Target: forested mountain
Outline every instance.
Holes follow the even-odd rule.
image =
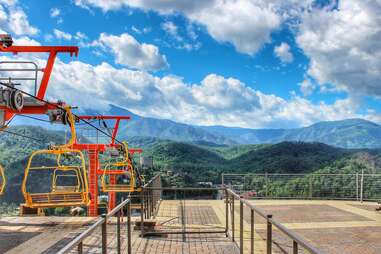
[[[211,181],[216,183],[220,182],[221,173],[294,173],[327,172],[339,172],[343,170],[347,172],[358,172],[364,168],[369,172],[377,172],[381,164],[381,150],[362,149],[352,150],[334,147],[320,143],[292,142],[283,142],[275,144],[255,145],[218,145],[207,142],[179,142],[149,137],[132,137],[128,139],[130,147],[143,147],[145,156],[153,156],[155,166],[154,170],[171,171],[179,176],[183,184],[193,184],[199,181]],[[64,141],[64,133],[31,126],[16,126],[8,130],[26,136],[31,136],[37,140],[26,138],[5,133],[0,133],[0,163],[5,167],[8,180],[7,192],[2,198],[7,201],[21,201],[20,187],[24,169],[29,155],[35,150],[45,148],[51,143],[60,144]]]
[[[320,142],[333,146],[345,148],[381,148],[381,126],[375,123],[361,119],[351,119],[336,121],[320,122],[307,127],[291,129],[253,129],[232,127],[216,126],[198,126],[179,123],[170,120],[142,117],[122,108],[117,107],[110,105],[110,109],[106,114],[121,115],[130,115],[132,118],[127,125],[126,129],[122,130],[120,135],[153,137],[163,139],[168,139],[176,141],[217,144],[221,145],[248,144],[273,144],[285,141]]]

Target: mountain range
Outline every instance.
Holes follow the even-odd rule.
[[[234,127],[216,126],[201,126],[178,123],[171,120],[153,118],[140,116],[122,108],[111,105],[109,111],[102,114],[121,115],[130,115],[131,119],[120,132],[123,138],[127,132],[127,137],[136,136],[151,137],[178,141],[220,145],[255,144],[273,144],[286,141],[318,142],[342,148],[359,149],[367,148],[371,149],[376,148],[381,148],[381,125],[362,119],[349,119],[338,121],[331,121],[319,122],[307,127],[288,129],[254,129]],[[89,112],[94,114],[95,112]]]
[[[337,121],[329,121],[319,122],[306,127],[287,129],[283,128],[277,129],[255,129],[235,127],[217,126],[201,126],[179,123],[171,120],[145,117],[136,114],[126,109],[112,105],[110,105],[109,109],[103,112],[92,110],[86,110],[83,114],[94,115],[126,115],[131,116],[131,120],[126,124],[121,124],[119,132],[119,138],[129,140],[133,137],[148,137],[181,142],[188,142],[202,145],[215,146],[228,146],[244,144],[274,144],[286,141],[317,142],[324,143],[336,147],[352,149],[367,149],[381,148],[381,125],[362,119],[349,119]],[[34,122],[29,119],[20,118],[14,120],[13,125],[37,125],[49,129],[62,130],[62,126],[39,122]]]

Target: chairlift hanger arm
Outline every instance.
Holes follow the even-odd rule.
[[[111,135],[111,144],[106,145],[100,144],[97,145],[101,146],[105,146],[98,150],[104,151],[105,148],[110,147],[120,147],[120,144],[117,144],[115,143],[119,127],[120,121],[123,120],[129,120],[132,118],[129,116],[119,116],[99,115],[94,116],[88,115],[81,115],[83,116],[78,116],[76,117],[80,120],[87,120],[85,121],[94,120],[115,120],[114,126],[113,128],[113,132]],[[80,145],[81,146],[80,144],[76,144],[76,145]]]
[[[44,99],[45,95],[53,68],[54,63],[57,55],[57,53],[70,53],[70,56],[78,56],[79,48],[75,46],[14,46],[6,47],[0,46],[0,52],[7,52],[15,54],[22,53],[49,53],[48,60],[44,69],[43,70],[44,73],[41,81],[37,95],[38,99]]]

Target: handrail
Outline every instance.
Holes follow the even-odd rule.
[[[78,247],[78,252],[82,254],[83,241],[96,229],[102,225],[102,253],[108,252],[106,246],[103,246],[105,242],[107,246],[107,241],[103,238],[107,236],[103,231],[108,219],[118,213],[118,230],[120,230],[120,212],[126,205],[128,206],[127,210],[127,214],[128,220],[127,218],[128,230],[128,250],[131,254],[131,217],[130,209],[129,205],[131,204],[131,199],[126,199],[117,206],[111,211],[107,214],[104,214],[100,217],[98,217],[97,221],[82,233],[76,237],[63,248],[56,253],[59,254],[64,254],[68,253],[76,247]],[[118,232],[118,242],[120,242],[120,232]],[[120,248],[120,245],[117,246]]]
[[[232,227],[232,239],[234,242],[234,199],[237,199],[240,203],[240,233],[240,242],[239,247],[240,249],[240,253],[243,253],[243,225],[242,221],[243,211],[243,205],[246,205],[252,211],[251,224],[251,232],[252,236],[251,241],[251,253],[254,253],[254,237],[253,239],[254,221],[253,212],[255,212],[265,219],[266,219],[267,223],[267,253],[272,253],[272,226],[274,226],[294,241],[293,248],[293,253],[298,253],[298,245],[299,245],[306,249],[309,253],[314,254],[323,254],[323,252],[317,249],[310,244],[302,237],[294,231],[287,228],[279,222],[275,220],[271,214],[268,214],[261,209],[252,204],[247,200],[242,198],[236,193],[232,190],[228,188],[225,189],[227,195],[226,200],[226,212],[228,212],[228,204],[229,194],[232,199],[233,204],[232,205],[231,215]],[[226,231],[228,231],[228,215],[226,215]]]
[[[96,229],[102,224],[104,223],[105,219],[106,218],[99,218],[93,225],[83,232],[78,236],[74,239],[56,254],[64,254],[68,253],[74,248],[80,244],[86,238]]]
[[[275,226],[281,231],[288,236],[293,240],[299,244],[304,248],[311,253],[315,253],[317,254],[322,253],[321,251],[312,246],[308,243],[298,234],[294,231],[285,227],[285,226],[278,222],[273,219],[269,219],[274,226]]]

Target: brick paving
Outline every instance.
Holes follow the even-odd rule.
[[[295,231],[312,244],[326,253],[341,254],[381,254],[381,212],[374,211],[375,203],[344,201],[253,200],[252,202],[267,212],[271,212],[276,220],[280,221],[284,226]],[[92,218],[86,218],[34,217],[26,218],[15,217],[7,218],[2,217],[0,221],[0,235],[10,234],[16,239],[20,238],[20,244],[14,248],[8,247],[9,253],[54,253],[85,228],[92,223]],[[132,239],[133,253],[141,254],[150,253],[156,254],[205,253],[209,254],[220,253],[238,253],[236,246],[223,234],[197,234],[187,235],[185,239],[180,235],[164,235],[160,237],[139,237],[139,231],[134,231]],[[186,230],[220,230],[224,228],[225,218],[225,206],[222,200],[187,200],[185,206]],[[159,224],[164,223],[161,227],[182,230],[180,219],[181,215],[180,202],[171,200],[162,202],[157,218]],[[266,225],[264,220],[255,216],[255,254],[266,253],[265,241],[266,235]],[[274,228],[273,245],[273,253],[291,253],[292,241]],[[101,239],[100,228],[84,242],[84,253],[101,253],[100,245]],[[108,245],[108,253],[116,253],[116,247],[117,243],[115,235],[116,226],[114,220],[107,225]],[[250,212],[244,209],[244,253],[249,253],[250,222],[249,218]],[[239,204],[235,203],[235,234],[237,243],[239,239]],[[126,220],[122,226],[122,252],[126,254]],[[0,242],[0,253],[4,253],[5,249],[1,249],[4,242]],[[305,253],[301,248],[299,253]]]

